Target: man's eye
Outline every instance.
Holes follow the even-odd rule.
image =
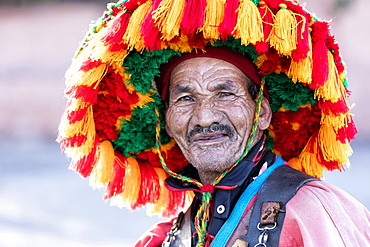
[[[193,100],[192,97],[188,96],[182,96],[184,97],[180,97],[177,101],[177,102],[186,101],[192,101]]]
[[[234,94],[229,92],[220,92],[220,95],[221,97],[234,96]]]

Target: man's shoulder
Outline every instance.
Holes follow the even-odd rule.
[[[370,242],[370,214],[366,207],[343,190],[331,184],[321,181],[312,181],[301,187],[293,198],[287,203],[286,210],[286,215],[281,237],[280,246],[300,246],[300,244],[295,245],[291,245],[292,241],[307,244],[307,246],[369,246]]]

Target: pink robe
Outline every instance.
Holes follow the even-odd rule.
[[[370,213],[363,205],[347,193],[337,187],[321,181],[315,181],[309,183],[300,189],[297,193],[286,205],[286,214],[280,238],[279,247],[296,247],[300,246],[311,247],[325,247],[329,246],[338,247],[344,246],[363,247],[370,247]],[[159,223],[142,235],[135,245],[135,247],[156,247],[161,245],[171,228],[173,219],[168,221]]]

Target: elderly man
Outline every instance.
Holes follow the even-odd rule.
[[[146,206],[149,214],[158,214],[171,218],[155,226],[138,240],[135,246],[370,246],[370,216],[365,207],[340,189],[318,180],[324,170],[342,169],[351,152],[349,141],[357,134],[349,109],[345,71],[338,46],[329,30],[329,24],[318,19],[303,9],[297,1],[277,0],[256,1],[244,0],[184,1],[176,0],[139,1],[131,0],[114,3],[87,35],[67,74],[67,109],[61,123],[59,140],[72,162],[71,167],[85,177],[89,176],[92,187],[105,187],[104,199],[112,198],[112,204],[133,209]]]

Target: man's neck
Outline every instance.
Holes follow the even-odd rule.
[[[216,180],[216,178],[222,173],[218,172],[204,172],[198,171],[199,176],[202,184],[209,184]]]

